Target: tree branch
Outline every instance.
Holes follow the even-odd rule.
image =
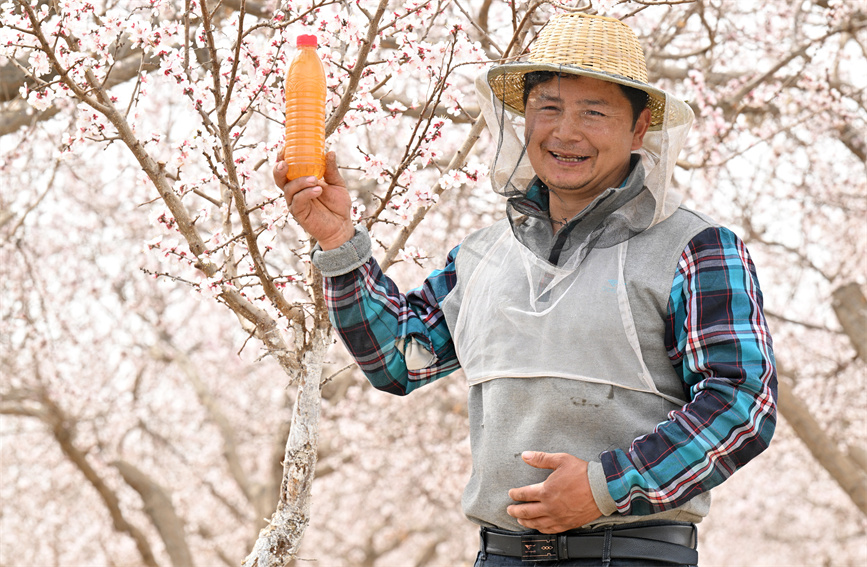
[[[142,498],[145,512],[149,517],[159,533],[165,545],[166,551],[175,567],[193,567],[194,563],[185,535],[184,523],[177,514],[167,491],[139,469],[127,461],[121,460],[111,463],[119,472],[124,479]]]
[[[76,447],[74,443],[74,430],[75,422],[50,398],[46,392],[41,391],[39,401],[44,410],[38,416],[50,429],[52,434],[63,452],[69,460],[82,474],[88,482],[98,493],[112,520],[114,529],[119,532],[125,533],[133,539],[144,564],[150,567],[158,567],[151,547],[144,534],[135,526],[127,521],[122,511],[119,498],[103,479],[90,464],[85,453]]]
[[[57,162],[54,165],[51,176],[45,188],[33,202],[25,210],[18,218],[15,226],[11,228],[1,243],[0,246],[4,245],[12,240],[30,213],[38,206],[53,187],[59,166]],[[10,213],[5,216],[5,211],[0,211],[0,229],[14,218],[16,214]]]
[[[375,40],[379,32],[379,24],[388,4],[388,0],[380,0],[375,13],[372,17],[368,26],[368,32],[359,49],[358,56],[349,77],[348,83],[339,103],[326,123],[325,132],[326,138],[334,132],[342,121],[356,92],[363,72],[367,64],[367,60]]]
[[[780,412],[820,465],[826,470],[863,514],[867,516],[867,476],[858,468],[857,464],[841,452],[834,441],[825,433],[822,427],[815,419],[805,404],[794,392],[789,380],[781,379],[778,383],[778,406]]]
[[[858,283],[852,282],[835,289],[832,293],[832,305],[836,315],[858,356],[861,360],[867,363],[867,300]]]
[[[227,112],[233,87],[233,80],[237,70],[243,33],[244,2],[241,2],[241,18],[235,45],[235,58],[225,94],[221,85],[217,50],[212,31],[212,24],[208,10],[203,5],[202,14],[210,57],[213,86],[212,92],[215,98],[217,117],[217,136],[221,145],[222,161],[227,173],[227,185],[232,194],[242,227],[249,254],[264,292],[273,305],[295,326],[298,333],[304,334],[304,315],[301,309],[290,304],[274,284],[258,246],[257,233],[253,228],[247,210],[245,195],[241,188],[235,164],[230,125],[227,120]]]
[[[393,264],[398,253],[406,244],[410,236],[433,207],[436,202],[418,208],[409,224],[402,229],[389,248],[381,264],[383,272]],[[468,134],[462,146],[455,154],[445,171],[450,171],[462,168],[471,149],[479,138],[485,126],[485,118],[480,115]],[[441,195],[445,189],[439,181],[433,190],[433,194],[437,196]]]
[[[120,139],[130,150],[145,173],[151,181],[173,216],[178,230],[187,242],[196,260],[195,266],[209,277],[215,276],[220,269],[208,258],[208,249],[186,207],[167,179],[164,163],[154,160],[138,139],[123,114],[119,112],[105,92],[106,86],[95,80],[92,73],[88,71],[88,83],[96,98],[89,95],[87,90],[73,80],[54,55],[53,51],[42,33],[32,8],[26,2],[21,4],[27,12],[34,29],[34,33],[56,72],[61,76],[64,82],[75,94],[77,98],[102,114],[114,126]],[[263,342],[266,348],[290,377],[294,377],[300,366],[297,359],[293,357],[277,327],[277,323],[266,311],[255,306],[231,285],[222,285],[220,298],[241,318],[250,322],[255,326],[257,338]],[[75,42],[69,42],[69,49],[76,50]],[[227,168],[234,165],[231,159],[226,159]],[[254,238],[251,231],[247,236]]]
[[[192,386],[200,402],[205,409],[210,421],[218,427],[223,444],[223,455],[231,476],[249,503],[253,504],[253,494],[248,476],[242,465],[237,449],[237,441],[235,435],[235,429],[202,379],[195,365],[186,353],[175,347],[171,342],[170,337],[163,333],[161,337],[161,342],[165,350],[162,354],[162,358],[174,362],[183,372]]]

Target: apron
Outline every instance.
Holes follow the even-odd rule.
[[[483,256],[465,287],[457,321],[452,333],[458,358],[471,386],[499,378],[517,378],[524,379],[552,377],[609,385],[654,394],[681,406],[687,402],[659,392],[644,362],[626,290],[623,272],[628,240],[607,248],[594,248],[584,257],[579,249],[561,266],[555,266],[535,255],[517,240],[508,228]]]

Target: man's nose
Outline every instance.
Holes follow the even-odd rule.
[[[581,113],[576,111],[564,113],[561,120],[559,120],[552,133],[556,139],[566,142],[579,141],[584,139],[585,135]]]

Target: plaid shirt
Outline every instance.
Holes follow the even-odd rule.
[[[762,298],[754,266],[743,243],[726,228],[708,228],[692,239],[683,252],[672,284],[665,323],[665,343],[671,363],[689,390],[690,400],[683,408],[670,412],[669,419],[633,442],[630,448],[602,452],[601,459],[609,491],[621,515],[644,515],[671,509],[716,486],[768,446],[776,424],[776,377],[771,338],[762,312]],[[440,305],[456,283],[455,260],[459,247],[450,252],[445,267],[432,273],[420,287],[403,295],[372,259],[349,274],[325,279],[325,293],[333,325],[371,383],[378,389],[402,396],[459,368],[453,344]],[[421,370],[407,370],[401,350],[396,345],[413,336],[436,356],[433,364]]]

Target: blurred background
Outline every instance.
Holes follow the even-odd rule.
[[[373,233],[376,256],[405,291],[419,283],[466,234],[505,215],[485,176],[495,145],[480,123],[472,82],[485,63],[520,54],[551,14],[574,9],[616,17],[633,27],[645,47],[651,81],[690,102],[697,119],[674,179],[687,204],[729,227],[744,239],[756,263],[779,366],[780,418],[771,448],[714,491],[714,508],[699,528],[702,565],[867,565],[867,389],[867,4],[861,0],[724,0],[533,2],[497,0],[367,1],[9,0],[0,3],[0,532],[0,565],[237,565],[245,558],[278,500],[286,439],[301,376],[321,371],[321,419],[309,429],[319,447],[308,524],[296,563],[335,566],[471,566],[479,536],[460,511],[461,491],[470,471],[465,379],[460,371],[403,399],[374,391],[327,330],[317,275],[309,270],[307,236],[290,220],[269,173],[283,136],[282,82],[298,33],[317,33],[329,76],[329,147],[335,150],[357,204],[354,213]]]

